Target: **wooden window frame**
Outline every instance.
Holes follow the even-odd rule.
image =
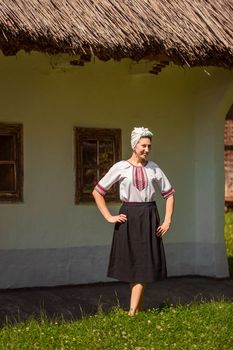
[[[10,123],[0,123],[0,135],[8,135],[13,136],[14,143],[13,148],[14,146],[14,160],[0,160],[0,164],[14,164],[15,187],[14,191],[0,191],[0,203],[14,203],[23,202],[23,179],[24,175],[23,166],[23,125],[15,123],[14,124]]]
[[[113,141],[113,163],[112,165],[116,162],[121,160],[121,129],[90,128],[78,127],[74,127],[74,131],[75,165],[75,182],[76,186],[75,191],[75,204],[88,203],[93,202],[93,197],[91,193],[85,193],[83,190],[84,185],[82,176],[83,172],[82,146],[82,142],[86,140],[97,140],[97,146],[99,141],[103,141],[107,139]],[[113,188],[112,193],[107,193],[105,197],[107,202],[119,202],[119,185],[115,184]],[[100,180],[99,175],[99,168],[100,166],[97,155],[97,182]],[[92,188],[94,189],[95,184]]]

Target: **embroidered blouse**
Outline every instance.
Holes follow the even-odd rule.
[[[126,202],[148,202],[156,200],[156,187],[158,187],[161,194],[163,198],[167,198],[175,192],[166,176],[156,163],[149,161],[143,166],[135,166],[128,161],[123,160],[114,164],[109,170],[95,186],[95,190],[99,192],[100,194],[105,195],[112,185],[118,181],[119,181],[120,196],[120,200]]]

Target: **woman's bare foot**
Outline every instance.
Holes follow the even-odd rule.
[[[137,315],[139,311],[136,309],[136,310],[132,308],[131,307],[128,313],[129,316],[133,316]]]

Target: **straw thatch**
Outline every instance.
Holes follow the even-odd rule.
[[[191,66],[200,65],[213,65],[229,67],[233,67],[233,0],[227,0],[0,0],[0,48],[4,54],[15,54],[18,50],[23,49],[27,51],[34,50],[51,53],[62,53],[94,55],[103,60],[112,58],[117,59],[127,57],[137,60],[144,58],[155,59],[159,55],[180,64],[187,64]]]

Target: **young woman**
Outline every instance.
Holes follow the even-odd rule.
[[[166,261],[162,237],[168,230],[171,224],[172,217],[174,206],[174,190],[166,176],[156,163],[146,160],[151,150],[152,134],[147,128],[141,127],[133,130],[131,134],[131,140],[132,154],[130,159],[120,161],[114,164],[105,175],[97,184],[94,189],[92,194],[101,213],[108,222],[115,224],[109,261],[107,276],[130,283],[131,292],[130,307],[128,315],[133,316],[138,313],[141,308],[144,287],[146,283],[164,279],[167,278],[167,274]],[[112,216],[107,207],[104,196],[111,186],[119,181],[120,187],[120,199],[123,202],[118,215]],[[166,208],[164,220],[161,224],[156,204],[156,188],[157,186],[161,194],[166,200]]]

